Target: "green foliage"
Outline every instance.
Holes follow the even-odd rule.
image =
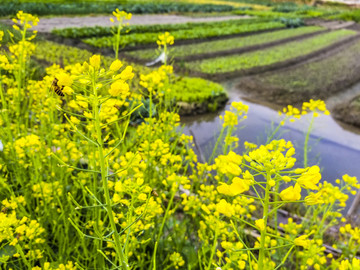
[[[120,4],[104,1],[106,2],[76,2],[56,3],[40,2],[36,3],[28,2],[30,3],[14,2],[5,2],[0,7],[0,16],[5,16],[17,14],[17,11],[22,10],[29,13],[40,15],[52,15],[75,14],[104,13],[110,13],[117,8],[124,11],[136,14],[153,13],[185,12],[217,12],[232,11],[233,7],[229,5],[194,4],[188,3],[130,3]]]
[[[252,35],[244,37],[238,37],[229,39],[210,41],[187,45],[180,45],[173,47],[170,51],[170,57],[181,57],[190,55],[194,55],[204,53],[208,53],[233,49],[257,45],[264,43],[265,40],[266,43],[302,35],[319,31],[323,30],[323,28],[316,26],[312,26],[310,27],[303,27],[295,29],[288,29],[276,31],[268,33],[261,33],[256,35]],[[138,50],[125,53],[131,56],[142,59],[147,59],[149,60],[154,58],[155,54],[153,49],[147,49],[143,50]]]
[[[171,33],[174,36],[175,40],[180,40],[200,38],[214,37],[224,35],[238,34],[242,33],[246,33],[270,29],[282,27],[284,25],[279,22],[270,22],[266,23],[260,22],[262,23],[248,24],[242,24],[238,25],[235,23],[221,27],[208,27],[210,28],[197,27],[192,29],[178,30]],[[156,33],[138,33],[126,35],[122,36],[121,43],[122,46],[135,46],[139,44],[144,44],[155,43],[160,33],[158,32]],[[100,38],[94,38],[84,39],[83,41],[88,44],[97,47],[111,47],[113,43],[113,37],[102,37]]]
[[[356,34],[356,32],[349,30],[338,30],[300,41],[296,41],[264,50],[244,54],[221,57],[186,63],[185,66],[191,69],[211,74],[217,73],[228,72],[247,69],[255,67],[264,66],[287,60],[293,58],[301,56],[326,47],[344,38]]]
[[[225,94],[224,89],[221,85],[210,81],[199,78],[181,77],[178,81],[173,84],[171,91],[174,96],[175,96],[176,100],[185,102],[189,103],[198,102],[204,102],[208,100]]]
[[[295,3],[291,2],[287,2],[279,4],[272,9],[273,11],[278,12],[288,13],[293,12],[302,12],[315,9],[314,7],[306,6],[308,5],[299,6]]]
[[[299,18],[280,18],[280,22],[281,22],[286,25],[287,28],[298,28],[296,27],[304,26],[305,24],[303,20]]]

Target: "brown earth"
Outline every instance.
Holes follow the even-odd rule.
[[[352,101],[343,102],[337,105],[331,112],[333,117],[348,124],[355,126],[360,127],[360,97],[358,96],[351,100]]]

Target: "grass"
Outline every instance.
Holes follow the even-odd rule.
[[[310,53],[323,48],[341,40],[342,39],[356,34],[356,32],[349,30],[339,30],[328,33],[322,34],[318,36],[310,38],[300,41],[296,41],[264,50],[238,55],[234,55],[203,60],[186,63],[185,66],[193,70],[211,74],[218,73],[229,72],[248,69],[255,67],[270,65],[279,62],[284,61]]]
[[[185,45],[175,46],[170,52],[170,57],[180,57],[199,54],[204,53],[209,53],[214,52],[234,49],[257,45],[261,44],[265,41],[266,43],[306,34],[315,32],[323,30],[323,28],[315,26],[309,27],[303,27],[295,29],[289,29],[281,30],[269,33],[263,33],[255,35],[244,37],[238,37],[229,39],[212,41],[204,42],[196,44]],[[149,60],[155,58],[154,51],[153,49],[146,49],[125,53],[131,56],[142,59],[147,59]]]

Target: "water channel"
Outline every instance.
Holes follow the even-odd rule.
[[[185,125],[184,133],[194,136],[198,147],[205,157],[210,155],[217,137],[221,129],[221,123],[219,119],[219,115],[224,114],[225,110],[229,109],[231,101],[241,101],[249,106],[248,118],[240,123],[241,127],[236,131],[236,135],[239,139],[239,148],[236,152],[241,153],[243,149],[242,146],[244,141],[255,143],[259,145],[265,143],[268,134],[271,134],[272,128],[276,127],[283,118],[278,115],[278,111],[282,109],[282,107],[266,104],[260,104],[243,97],[245,96],[237,86],[237,79],[223,83],[229,94],[229,101],[224,109],[214,113],[193,117],[182,117],[182,121]],[[360,130],[359,129],[336,122],[331,116],[322,115],[315,119],[309,142],[309,166],[318,164],[322,170],[322,181],[327,181],[335,184],[335,179],[340,179],[344,174],[360,177]],[[280,129],[279,138],[292,141],[296,149],[297,167],[302,167],[304,138],[310,122],[311,115],[307,115],[293,123],[288,122]],[[349,93],[360,92],[360,83],[348,90]],[[346,207],[349,208],[354,198],[351,194]],[[330,104],[334,102],[334,97],[325,102]]]

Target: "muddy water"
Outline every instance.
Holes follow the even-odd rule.
[[[310,165],[318,164],[322,170],[323,180],[333,183],[344,174],[360,177],[360,130],[343,125],[337,122],[330,116],[323,115],[315,119],[309,142],[310,149],[308,163]],[[236,80],[225,82],[224,85],[229,93],[230,100],[226,107],[222,110],[216,113],[193,117],[183,117],[182,121],[185,125],[184,133],[194,135],[196,142],[201,153],[205,158],[209,156],[212,150],[221,128],[221,124],[219,120],[219,115],[223,114],[225,110],[229,108],[232,101],[241,101],[249,106],[248,118],[240,124],[240,128],[236,131],[236,135],[240,140],[240,147],[244,141],[260,144],[265,144],[269,133],[280,123],[282,118],[277,114],[281,107],[271,106],[268,104],[258,104],[244,97],[240,90],[236,88]],[[286,123],[280,130],[278,138],[282,138],[292,141],[297,151],[296,156],[298,161],[297,166],[300,167],[303,165],[303,149],[305,134],[307,130],[311,119],[308,115],[299,120],[294,123]],[[353,198],[351,197],[348,204],[349,207]],[[236,151],[241,152],[241,147]],[[350,93],[354,90],[349,89]]]

